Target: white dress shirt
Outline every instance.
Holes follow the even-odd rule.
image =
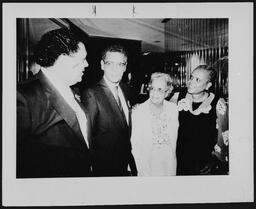
[[[125,98],[121,89],[118,84],[116,85],[115,85],[109,81],[108,82],[107,77],[106,79],[104,75],[104,79],[107,85],[111,91],[111,92],[115,98],[115,89],[114,89],[117,85],[118,87],[118,95],[120,99],[121,103],[125,116],[127,123],[128,125],[129,123],[129,112],[127,104]]]
[[[64,84],[53,71],[50,71],[44,68],[41,69],[44,74],[61,95],[68,104],[75,112],[79,123],[80,129],[82,133],[86,143],[89,148],[89,145],[87,135],[87,120],[86,116],[84,112],[81,108],[79,104],[77,102],[74,97],[74,95],[70,87]]]

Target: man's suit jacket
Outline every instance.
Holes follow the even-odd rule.
[[[17,93],[17,178],[50,177],[76,177],[91,176],[90,165],[90,153],[82,134],[74,111],[67,103],[41,71],[40,71],[36,77],[32,80],[19,85]],[[88,121],[87,127],[88,137],[90,137],[90,120],[86,120]]]
[[[84,90],[82,96],[82,101],[89,113],[89,117],[91,121],[92,128],[91,145],[92,156],[93,160],[92,169],[94,176],[122,176],[129,175],[127,172],[127,166],[132,162],[134,163],[131,152],[130,133],[131,135],[130,110],[127,99],[128,97],[127,92],[121,83],[120,86],[125,98],[129,111],[129,122],[128,124],[117,103],[111,91],[103,79],[94,86],[94,87]],[[132,171],[134,176],[136,171],[135,164],[132,164]]]

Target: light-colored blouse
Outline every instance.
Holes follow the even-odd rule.
[[[131,138],[132,148],[132,152],[134,156],[139,176],[161,176],[176,175],[176,168],[177,164],[176,159],[176,146],[178,127],[178,109],[176,104],[169,102],[165,100],[163,105],[163,112],[158,116],[153,114],[150,110],[150,101],[148,100],[143,103],[136,106],[132,113],[132,134]]]

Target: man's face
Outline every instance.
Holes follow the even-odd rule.
[[[104,60],[101,60],[101,68],[104,72],[104,75],[108,81],[112,82],[114,84],[118,84],[122,78],[124,71],[125,73],[127,62],[127,57],[123,54],[119,52],[107,52]]]
[[[85,67],[88,67],[88,63],[86,59],[87,53],[84,44],[80,42],[78,45],[79,46],[77,52],[73,53],[69,55],[63,54],[57,59],[56,63],[58,66],[57,71],[58,69],[59,78],[63,80],[66,84],[70,86],[76,84],[76,83],[81,81],[82,79],[83,72]]]

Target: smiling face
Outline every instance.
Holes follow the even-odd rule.
[[[64,54],[60,55],[56,61],[54,65],[55,65],[55,68],[58,73],[60,79],[65,83],[70,86],[76,84],[76,83],[81,81],[82,79],[83,72],[85,67],[88,67],[88,63],[86,59],[87,53],[84,44],[80,42],[78,45],[79,47],[77,51],[77,52],[69,54],[71,55]]]
[[[199,69],[194,70],[191,75],[190,80],[188,82],[188,86],[187,84],[188,89],[188,93],[193,94],[200,94],[207,90],[211,87],[212,83],[209,80],[209,73],[205,70],[199,68]]]
[[[104,72],[104,75],[107,80],[114,84],[118,84],[121,80],[124,72],[125,72],[127,63],[127,58],[123,53],[117,52],[107,52],[105,57],[104,60],[101,60],[101,68]]]
[[[167,84],[165,80],[165,79],[160,77],[153,80],[150,86],[149,92],[150,100],[153,104],[158,105],[162,105],[164,100],[168,95],[168,89]]]

